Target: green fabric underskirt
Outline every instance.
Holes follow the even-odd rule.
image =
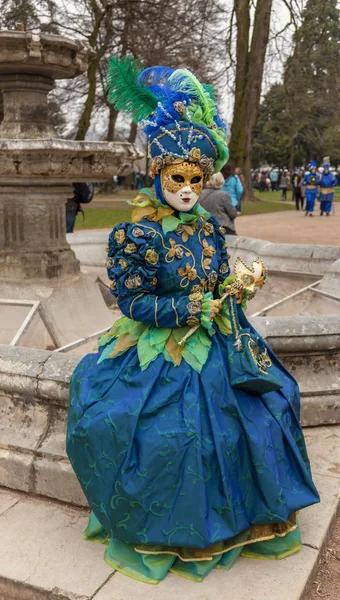
[[[176,365],[176,358],[167,345],[169,338],[173,337],[176,346],[191,328],[190,326],[180,327],[174,329],[166,328],[160,328],[123,317],[114,323],[111,329],[101,337],[95,349],[105,346],[99,359],[98,364],[109,358],[114,358],[126,352],[132,346],[136,344],[140,368],[143,372],[149,365],[154,360],[162,353],[166,359]],[[211,344],[211,337],[215,332],[213,326],[208,330],[200,326],[181,349],[179,358],[186,361],[197,373],[201,371],[208,357]],[[227,329],[229,322],[223,312],[216,321],[216,325],[226,334],[232,331]]]
[[[83,535],[84,539],[90,540],[107,545],[104,557],[106,563],[116,570],[136,580],[146,583],[157,584],[164,579],[168,572],[196,582],[202,582],[213,568],[230,570],[239,555],[255,559],[281,559],[300,550],[301,544],[299,524],[296,529],[283,537],[277,537],[267,541],[257,542],[234,548],[209,560],[185,562],[175,556],[163,554],[152,555],[139,553],[135,550],[133,545],[122,542],[114,538],[109,538],[93,513],[91,513],[88,525]],[[244,539],[247,539],[247,532],[244,532]]]

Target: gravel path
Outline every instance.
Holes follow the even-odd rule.
[[[237,218],[236,223],[237,234],[243,236],[257,238],[274,242],[325,245],[329,245],[340,246],[340,205],[335,207],[337,214],[332,214],[328,217],[319,217],[319,211],[315,212],[313,217],[305,217],[305,213],[301,211],[288,211],[247,216],[241,216]]]

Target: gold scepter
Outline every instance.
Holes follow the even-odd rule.
[[[236,295],[240,295],[245,291],[250,291],[249,299],[253,298],[257,292],[256,288],[262,288],[267,277],[267,270],[260,256],[256,261],[253,261],[251,267],[247,266],[240,257],[237,257],[234,267],[235,279],[230,284],[225,287],[225,292],[221,298],[220,297],[221,306],[228,296]],[[201,323],[199,323],[192,327],[182,339],[178,342],[178,346],[182,348],[189,339],[201,325]],[[212,316],[211,321],[215,320]]]

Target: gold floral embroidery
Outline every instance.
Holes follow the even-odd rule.
[[[106,268],[109,269],[114,267],[114,259],[110,257],[109,256],[106,260]]]
[[[214,228],[212,224],[204,221],[202,223],[202,227],[203,231],[206,236],[212,235],[214,232]]]
[[[217,271],[212,271],[208,276],[207,287],[208,285],[208,290],[212,292],[214,291],[218,280],[218,276],[216,272]]]
[[[213,246],[209,246],[209,245],[206,239],[204,239],[203,242],[203,255],[207,257],[212,258],[213,256],[216,252],[215,248]]]
[[[195,315],[201,312],[201,302],[191,302],[189,303],[188,303],[186,308],[191,315]]]
[[[199,285],[195,285],[193,286],[189,295],[189,299],[194,302],[199,302],[203,299],[204,295],[204,285],[203,287],[200,283]]]
[[[144,233],[142,229],[138,227],[134,227],[132,230],[132,235],[135,237],[140,237],[144,235]]]
[[[120,229],[114,233],[114,238],[117,242],[119,245],[123,244],[126,238],[126,234],[124,230],[122,229]]]
[[[128,262],[126,260],[122,259],[121,259],[117,262],[119,262],[120,267],[124,270],[128,268]]]
[[[224,235],[226,234],[227,230],[224,226],[220,226],[219,228],[219,232],[223,234]]]
[[[135,289],[142,286],[142,281],[143,281],[141,276],[139,275],[133,275],[135,276],[131,276],[127,277],[124,283],[125,286],[129,289]]]
[[[155,276],[150,282],[150,286],[155,287],[157,284],[157,279]]]
[[[194,223],[190,225],[185,225],[181,223],[176,229],[175,232],[178,235],[182,237],[182,242],[187,242],[189,238],[189,236],[193,235],[196,229],[197,229],[197,225],[198,224]]]
[[[125,248],[124,251],[126,254],[131,254],[136,252],[137,251],[137,247],[135,243],[128,243]]]
[[[152,265],[156,265],[158,263],[159,257],[158,253],[153,249],[149,249],[146,251],[145,258],[146,262]]]
[[[112,280],[110,284],[110,288],[114,291],[117,289],[117,285],[115,280]]]
[[[226,274],[228,271],[228,266],[227,262],[224,262],[220,264],[219,271],[222,275]]]
[[[196,147],[194,147],[190,150],[189,155],[189,160],[192,162],[198,162],[201,158],[202,154],[200,149]]]
[[[171,262],[176,258],[180,259],[183,257],[184,253],[183,247],[180,245],[176,244],[175,239],[174,241],[171,237],[169,240],[171,246],[166,256],[166,260],[169,264]]]
[[[179,274],[182,278],[180,285],[184,288],[187,284],[188,283],[184,284],[185,280],[192,281],[194,281],[197,277],[197,272],[195,268],[189,265],[191,264],[187,263],[185,268],[180,268],[177,270],[178,276]]]
[[[190,315],[190,316],[187,320],[187,325],[189,325],[191,327],[195,326],[199,324],[200,324],[200,320],[196,317],[192,315]]]

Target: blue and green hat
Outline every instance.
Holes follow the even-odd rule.
[[[174,162],[186,161],[197,163],[202,169],[206,180],[215,172],[220,171],[228,159],[228,127],[220,117],[212,86],[199,83],[195,76],[187,69],[174,70],[168,67],[156,66],[144,70],[137,62],[128,57],[120,58],[112,57],[109,62],[108,83],[108,98],[118,110],[129,113],[133,120],[143,126],[149,142],[149,155],[152,160],[150,172],[153,177],[158,174],[161,168]]]

